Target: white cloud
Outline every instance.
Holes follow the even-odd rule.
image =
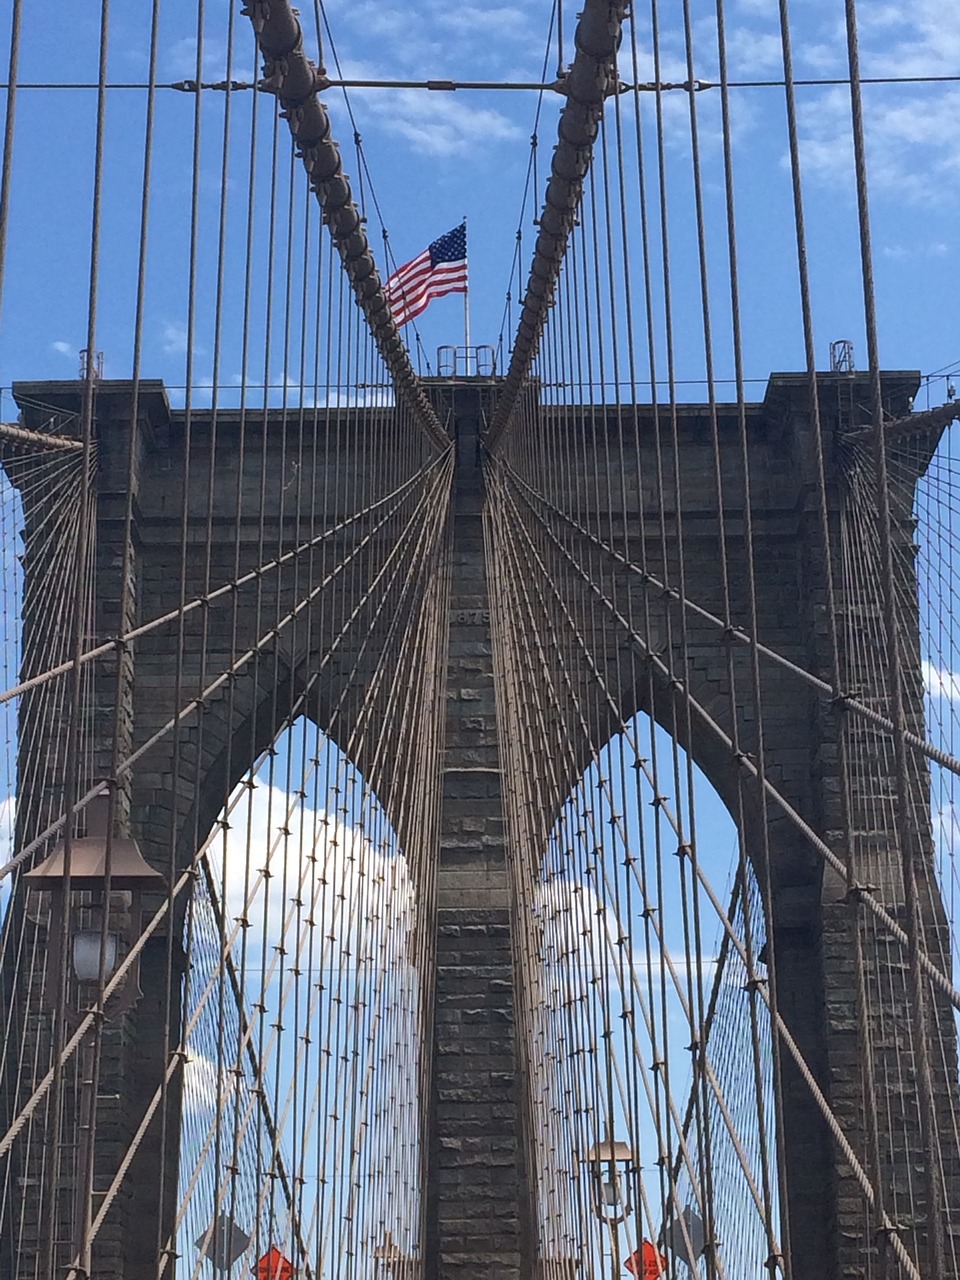
[[[366,1223],[366,1198],[358,1199],[358,1237],[378,1244],[386,1225],[401,1239],[406,1222],[417,1220],[419,1198],[419,979],[409,956],[415,901],[405,862],[381,815],[368,824],[384,837],[373,839],[345,819],[371,806],[347,768],[325,792],[339,817],[305,803],[302,795],[260,783],[243,790],[229,815],[230,827],[215,840],[208,856],[217,881],[222,880],[227,935],[241,916],[247,920],[248,961],[244,978],[248,1023],[254,1034],[261,1071],[278,1093],[277,1126],[282,1134],[292,1133],[291,1092],[302,1085],[334,1123],[324,1143],[304,1130],[300,1157],[311,1181],[321,1175],[347,1201],[355,1184],[358,1157],[339,1158],[336,1123],[343,1121],[352,1146],[369,1153],[382,1185],[392,1187],[385,1209],[378,1199],[376,1223]],[[236,1107],[246,1112],[252,1079],[245,1062],[237,1073],[235,1029],[219,1070],[216,1047],[218,1012],[216,999],[209,1001],[192,1032],[184,1074],[184,1111],[203,1129]],[[303,1069],[302,1044],[340,1044],[344,1056],[311,1055],[311,1077],[295,1082]],[[268,967],[284,951],[283,991],[277,973],[260,972],[262,946]],[[250,1151],[261,1137],[254,1119],[242,1140]],[[208,1147],[206,1177],[223,1177]],[[312,939],[312,950],[299,949],[303,938]]]
[[[612,904],[603,904],[590,884],[558,876],[539,886],[533,910],[542,927],[542,956],[564,998],[570,997],[572,982],[589,983],[599,974],[606,974],[612,988],[618,984],[622,967],[624,981],[629,984],[631,971],[634,976],[651,974],[671,986],[677,979],[681,984],[696,968],[695,958],[669,951],[655,950],[648,961],[640,921],[620,920]],[[717,962],[716,957],[704,955],[700,962],[705,983],[710,981]]]
[[[309,407],[389,407],[395,403],[395,395],[391,387],[383,386],[373,386],[365,389],[351,390],[329,390],[315,396],[308,392],[300,402]]]
[[[62,355],[71,359],[78,359],[78,349],[71,344],[65,341],[54,341],[51,345],[51,349],[58,354]]]
[[[960,673],[947,669],[939,667],[924,659],[922,666],[924,686],[929,697],[954,702],[960,702]]]
[[[0,865],[5,864],[13,856],[14,848],[14,831],[16,807],[16,799],[14,795],[7,795],[0,803]],[[8,875],[0,884],[0,920],[8,900],[12,881]]]
[[[731,76],[748,76],[769,73],[782,74],[782,47],[779,33],[759,31],[749,27],[739,27],[728,35],[728,54]]]
[[[207,1117],[221,1106],[225,1084],[233,1078],[229,1073],[229,1066],[225,1065],[223,1076],[218,1072],[217,1065],[208,1057],[194,1050],[189,1052],[184,1063],[183,1081],[184,1087],[183,1105],[188,1116]]]
[[[960,826],[960,816],[955,805],[951,803],[947,803],[935,810],[933,825],[934,834],[939,848],[946,854],[952,854]]]
[[[474,154],[477,147],[484,147],[496,142],[517,140],[522,137],[522,130],[496,111],[472,108],[465,102],[418,97],[411,93],[400,93],[393,104],[385,103],[380,115],[388,131],[404,137],[419,151],[440,157]]]
[[[12,854],[12,849],[16,808],[16,797],[11,794],[0,800],[0,862],[7,861]]]
[[[188,337],[187,326],[178,322],[165,322],[162,327],[161,336],[161,344],[164,352],[173,355],[185,355],[188,349]]]
[[[838,26],[835,33],[835,40],[806,43],[797,51],[798,61],[804,71],[812,77],[842,77],[845,73],[845,50],[843,29]]]
[[[942,241],[922,242],[915,243],[886,245],[881,248],[881,256],[889,260],[900,261],[935,258],[943,257],[950,252],[949,246]]]
[[[166,66],[172,75],[192,80],[197,76],[197,43],[195,35],[176,40],[165,53]],[[225,40],[207,37],[204,41],[202,57],[202,78],[206,81],[220,81],[225,79],[227,71],[227,46]],[[248,63],[242,66],[235,63],[231,67],[231,79],[248,82],[254,79],[254,68]]]
[[[419,3],[387,6],[363,0],[342,10],[337,17],[337,34],[342,43],[344,33],[355,33],[366,44],[372,35],[390,46],[391,69],[389,78],[477,78],[478,68],[506,77],[509,70],[519,68],[529,75],[541,64],[549,17],[546,6],[481,4],[451,6],[444,0],[423,0]]]
[[[362,105],[369,122],[383,129],[386,133],[405,139],[416,151],[436,157],[475,156],[501,142],[518,140],[524,136],[523,130],[505,115],[493,108],[477,108],[474,100],[449,92],[428,92],[421,90],[371,90],[353,90],[352,101]],[[346,71],[348,78],[377,78],[381,73],[373,67],[352,64]]]
[[[443,0],[422,0],[418,3],[385,5],[364,1],[338,10],[335,25],[340,53],[339,68],[346,79],[399,80],[415,79],[496,80],[540,79],[550,13],[546,5],[474,4],[452,7]],[[354,89],[349,97],[363,131],[371,129],[405,141],[416,151],[439,159],[482,155],[503,142],[514,143],[528,136],[528,112],[522,112],[523,127],[511,118],[523,101],[519,95],[500,95],[495,106],[471,93],[420,90]],[[331,113],[342,114],[337,97],[329,94]],[[337,75],[337,68],[328,55],[328,74]],[[389,49],[389,61],[384,61],[379,51]]]
[[[766,17],[776,21],[779,11],[777,0],[737,0],[736,9],[739,13],[762,17]]]
[[[443,6],[436,12],[438,26],[459,36],[474,44],[486,45],[488,40],[493,37],[504,46],[531,38],[534,34],[529,15],[521,8],[513,6],[497,6],[462,5],[454,7]]]
[[[960,0],[915,0],[908,6],[891,5],[881,1],[861,5],[859,27],[864,75],[930,76],[940,74],[954,74],[960,53]]]
[[[944,181],[954,182],[960,167],[960,91],[955,86],[933,85],[865,85],[863,95],[868,174],[872,186],[912,202],[942,198]],[[889,76],[930,77],[954,73],[960,54],[960,0],[920,0],[906,8],[878,1],[860,6],[861,75],[865,78]],[[809,177],[852,188],[852,141],[850,95],[846,86],[837,86],[799,98],[803,169]],[[815,73],[844,76],[847,71],[845,33],[832,16],[810,40],[798,45],[805,66]]]
[[[283,946],[291,957],[312,929],[315,949],[321,948],[333,961],[342,956],[349,964],[405,958],[414,917],[414,896],[404,856],[389,848],[375,846],[365,835],[325,812],[308,807],[279,788],[255,784],[249,802],[245,799],[234,809],[225,842],[210,850],[211,863],[218,880],[226,871],[224,899],[230,926],[241,917],[249,921],[247,951],[258,953],[265,934],[269,952]],[[270,876],[259,877],[265,867]]]

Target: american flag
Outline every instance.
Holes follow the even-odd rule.
[[[404,325],[423,312],[433,299],[447,294],[467,292],[466,227],[464,223],[433,241],[426,250],[394,272],[385,283],[384,290],[398,327]]]

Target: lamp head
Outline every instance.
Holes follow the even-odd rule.
[[[630,1164],[634,1162],[633,1151],[627,1143],[619,1140],[606,1139],[596,1144],[590,1148],[585,1157],[586,1162],[594,1165],[625,1164]]]
[[[101,794],[88,804],[85,813],[87,833],[56,844],[48,858],[22,877],[28,888],[51,895],[51,905],[47,970],[54,975],[60,972],[61,936],[69,942],[74,977],[79,984],[109,981],[117,971],[123,942],[125,954],[141,931],[141,892],[162,887],[165,878],[145,861],[135,840],[108,836],[109,797]],[[111,1007],[116,1013],[132,1006],[140,996],[138,981],[139,960],[137,956],[125,976]],[[125,914],[127,920],[120,932],[104,931],[102,911],[111,916],[115,910]],[[75,894],[93,894],[93,902],[79,902]],[[73,914],[77,912],[93,913],[93,922]]]
[[[635,1157],[631,1148],[626,1142],[614,1140],[609,1136],[589,1149],[583,1161],[591,1168],[594,1184],[594,1208],[599,1218],[612,1224],[621,1222],[632,1212],[631,1205],[625,1199],[621,1183],[621,1165],[625,1168],[635,1164]]]
[[[77,891],[95,891],[106,889],[108,852],[107,821],[108,797],[101,795],[91,800],[86,809],[87,835],[70,840],[69,856],[70,888]],[[144,860],[135,840],[114,836],[109,842],[109,882],[111,890],[139,890],[162,887],[165,878]],[[49,891],[62,887],[66,879],[67,845],[61,840],[42,863],[25,874],[23,879],[30,888],[41,891]]]

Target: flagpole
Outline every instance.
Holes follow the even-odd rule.
[[[466,285],[464,293],[464,325],[465,347],[465,374],[469,377],[471,334],[470,327],[469,282],[469,260],[467,255],[466,260]],[[467,220],[465,214],[463,220],[465,249],[466,247],[466,228]]]

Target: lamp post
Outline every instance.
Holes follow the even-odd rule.
[[[620,1166],[628,1167],[634,1164],[633,1152],[627,1143],[613,1139],[611,1126],[605,1139],[594,1145],[586,1154],[585,1161],[591,1170],[593,1208],[598,1219],[609,1228],[613,1258],[613,1280],[618,1280],[621,1268],[619,1237],[619,1227],[633,1211],[624,1185]]]
[[[100,794],[85,808],[87,835],[58,843],[45,861],[22,877],[27,889],[50,896],[44,994],[49,1004],[61,1003],[60,1013],[68,1025],[77,1028],[85,1014],[82,1004],[96,1001],[141,933],[142,891],[161,888],[165,878],[145,862],[135,841],[110,835],[108,828],[110,798]],[[98,1021],[94,1034],[82,1040],[79,1053],[78,1134],[73,1223],[82,1274],[89,1276],[91,1264],[90,1235],[94,1169],[93,1128],[95,1117]],[[111,1015],[133,1008],[140,996],[138,957],[132,964],[110,1004]],[[67,940],[71,965],[64,971],[63,940]],[[61,975],[66,972],[66,985],[61,985]]]

